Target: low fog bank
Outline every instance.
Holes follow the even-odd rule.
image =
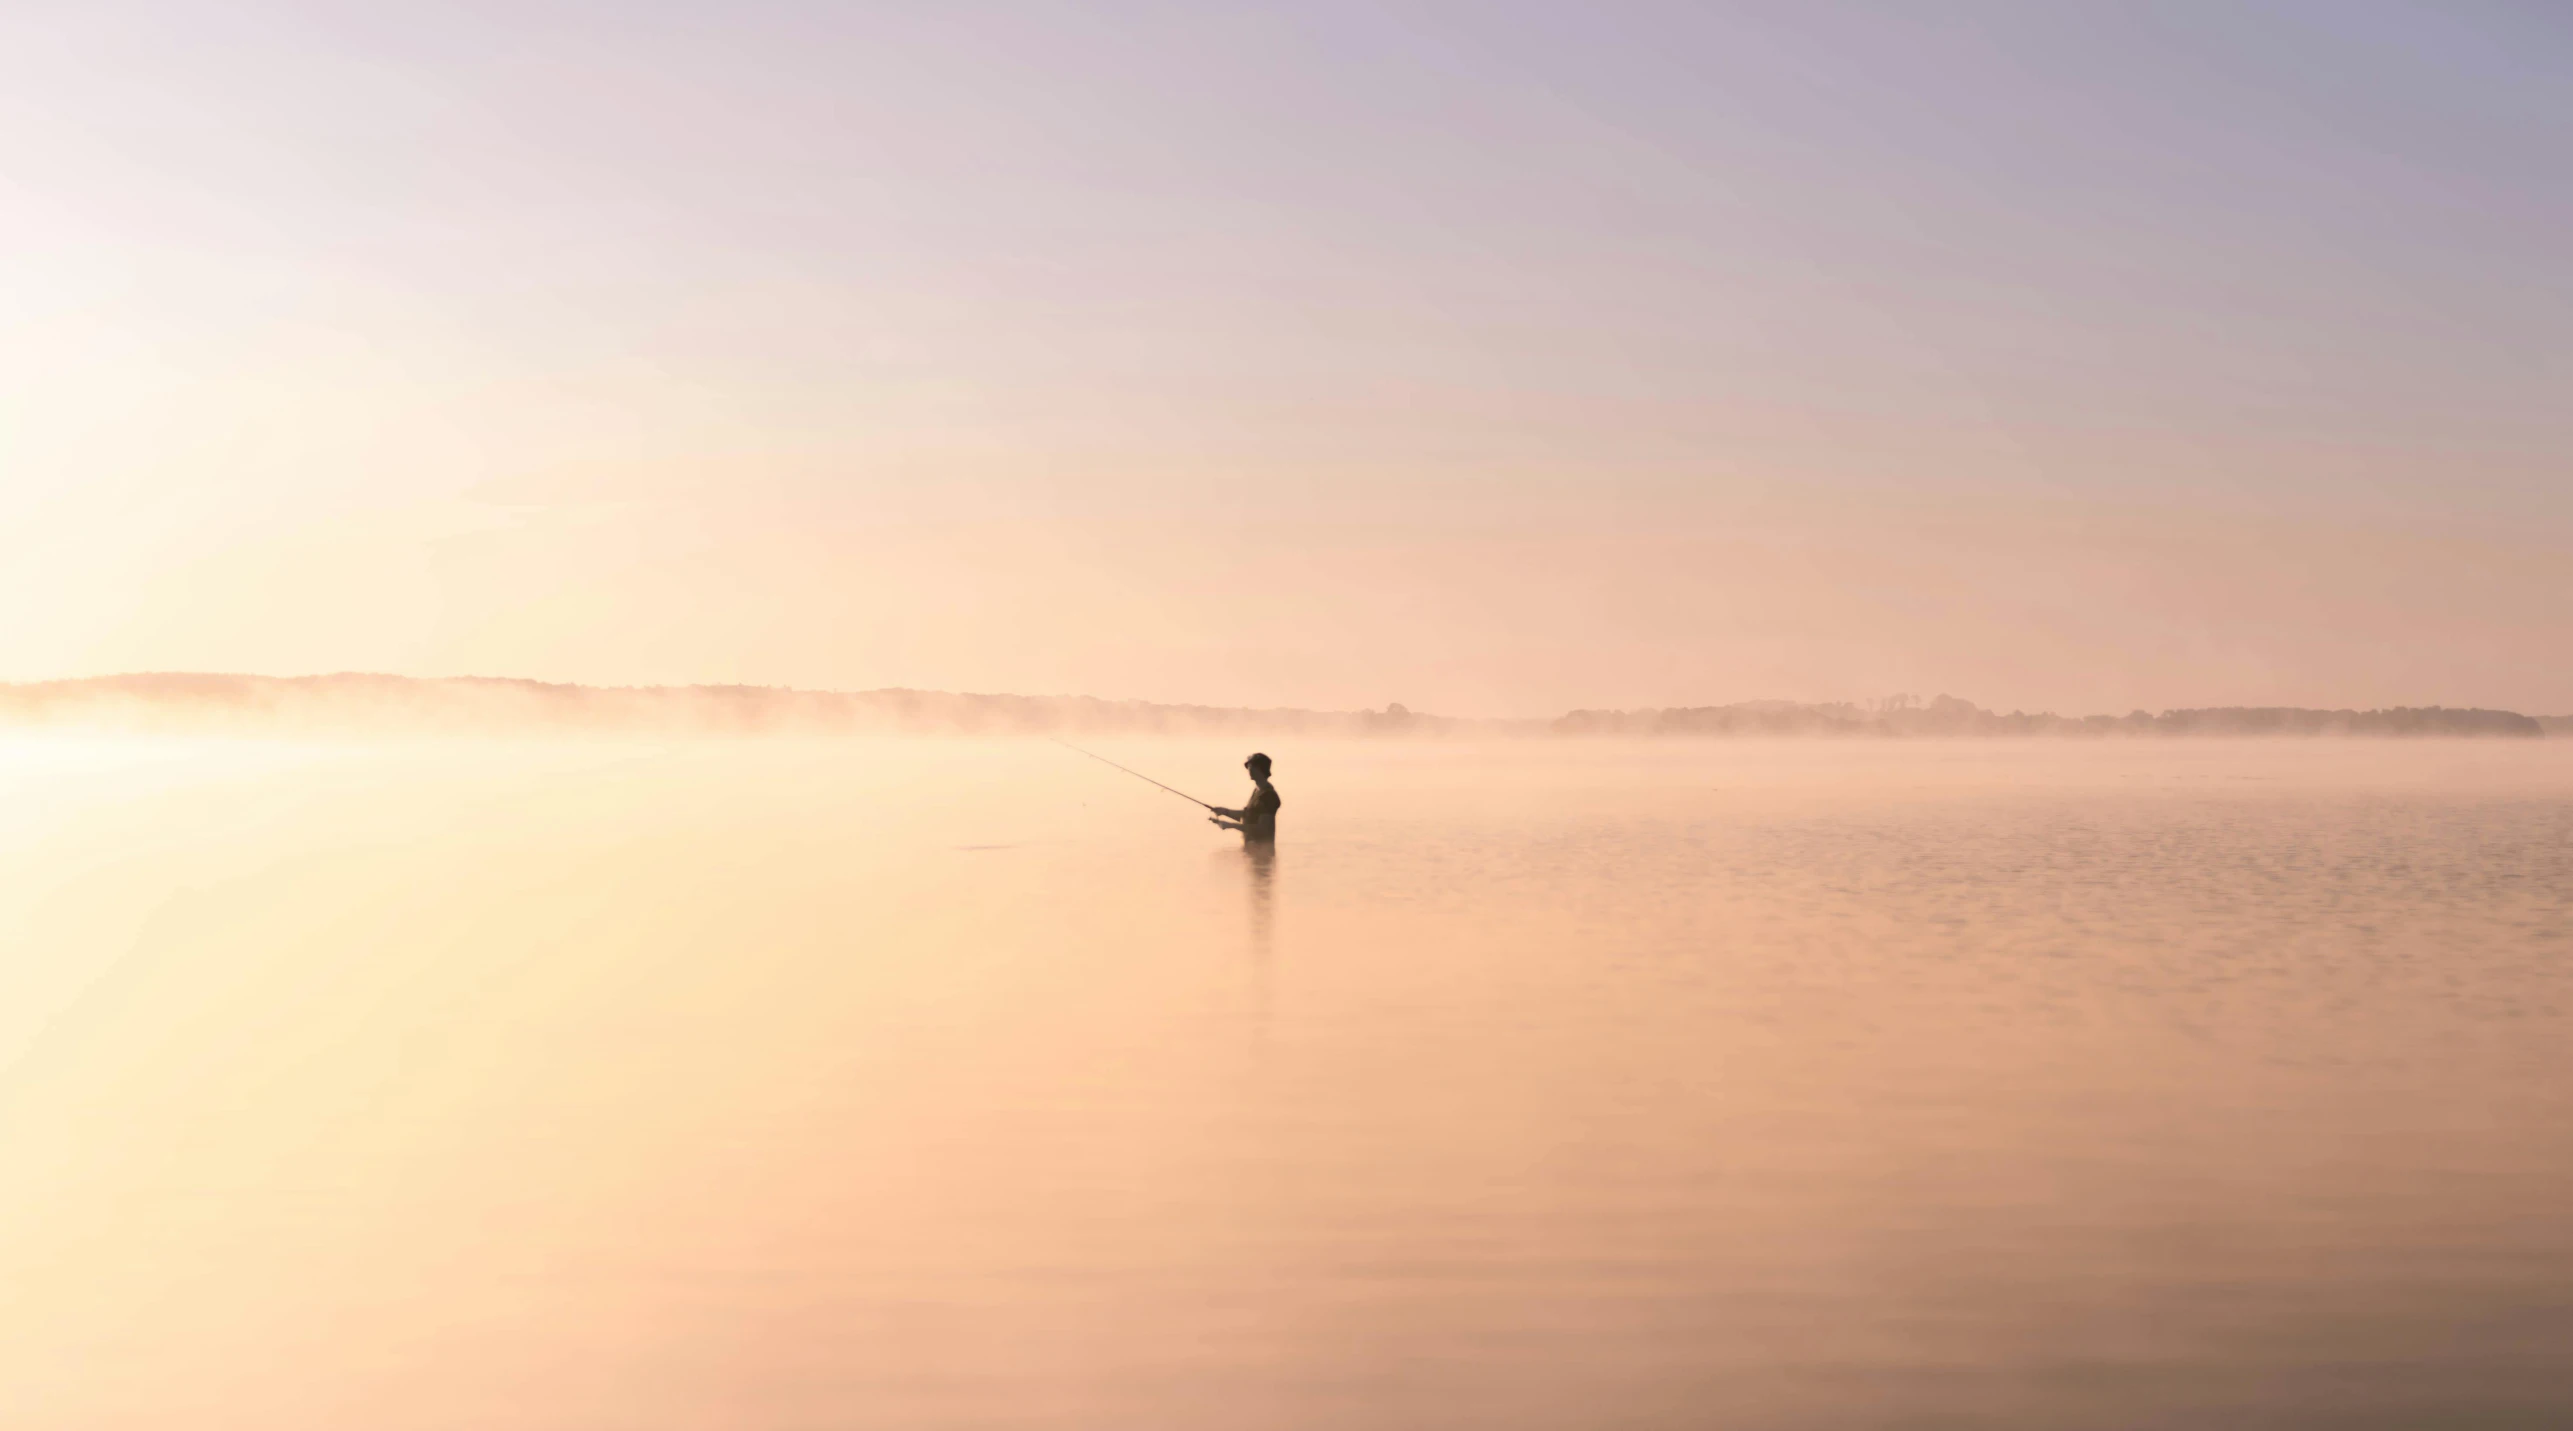
[[[2573,733],[2573,717],[2534,718],[2514,712],[2430,706],[2360,711],[2273,707],[2223,707],[2070,717],[2047,713],[1997,713],[1944,694],[1924,704],[1903,696],[1872,704],[1757,701],[1722,706],[1631,711],[1575,711],[1550,724],[1557,734],[1633,736],[2084,737],[2539,737],[2550,732]]]
[[[1076,697],[905,691],[828,692],[752,686],[596,687],[505,678],[421,678],[349,673],[302,677],[161,673],[0,686],[0,723],[177,733],[453,732],[478,734],[536,730],[701,734],[1062,734],[1363,736],[1521,733],[1542,730],[1543,722],[1482,721],[1418,715],[1396,705],[1378,713],[1240,709]]]
[[[0,724],[164,732],[504,732],[543,729],[700,734],[1051,734],[1371,736],[1840,737],[1877,738],[2042,737],[2533,737],[2573,734],[2573,716],[2537,718],[2506,711],[2428,707],[2360,711],[2233,707],[2079,717],[1986,710],[1961,699],[1895,697],[1865,704],[1758,701],[1708,707],[1573,712],[1552,721],[1464,719],[1415,713],[1399,705],[1359,712],[1229,708],[1062,696],[1030,696],[898,690],[825,692],[751,686],[595,687],[502,678],[413,678],[362,673],[295,677],[173,673],[0,685]]]

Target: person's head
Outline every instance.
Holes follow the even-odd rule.
[[[1270,777],[1271,765],[1270,757],[1263,753],[1252,753],[1244,763],[1245,767],[1256,781],[1265,781]]]

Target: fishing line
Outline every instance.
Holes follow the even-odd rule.
[[[1095,753],[1056,737],[1049,737],[1055,743],[1075,752],[1084,755],[1144,781],[1210,811],[1215,811],[1219,808]]]

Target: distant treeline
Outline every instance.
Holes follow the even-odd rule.
[[[842,693],[752,686],[598,687],[505,678],[421,678],[355,673],[295,677],[166,672],[0,686],[0,723],[177,732],[447,731],[489,733],[542,729],[720,734],[1011,733],[1370,735],[1388,733],[1456,734],[1495,724],[1418,715],[1394,705],[1379,713],[1227,708],[1062,696],[951,693],[897,689]]]
[[[2358,711],[2271,707],[2226,707],[2070,717],[2049,713],[1993,712],[1944,694],[1925,705],[1895,705],[1872,708],[1846,703],[1749,702],[1722,706],[1631,711],[1575,711],[1551,723],[1555,733],[1571,735],[1690,736],[2004,737],[2015,736],[2132,737],[2190,736],[2239,737],[2540,737],[2552,723],[2573,727],[2573,718],[2538,719],[2507,711],[2429,707]]]
[[[1903,698],[1870,705],[1760,701],[1720,706],[1626,711],[1576,711],[1555,720],[1475,720],[1420,714],[1393,704],[1378,712],[1227,708],[1078,697],[889,690],[829,692],[753,686],[598,687],[498,678],[426,679],[368,674],[281,677],[211,674],[145,674],[0,686],[0,723],[185,732],[449,731],[495,733],[532,729],[741,734],[920,733],[1352,736],[1476,734],[1647,737],[1837,737],[2190,736],[2525,737],[2573,733],[2573,717],[2534,718],[2506,711],[2428,707],[2361,711],[2284,708],[2214,708],[2082,717],[1989,711],[1947,695],[1922,704]]]

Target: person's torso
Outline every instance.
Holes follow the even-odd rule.
[[[1252,798],[1247,802],[1243,810],[1244,817],[1242,822],[1246,835],[1266,837],[1274,834],[1276,816],[1282,802],[1276,791],[1264,781],[1256,785]]]

